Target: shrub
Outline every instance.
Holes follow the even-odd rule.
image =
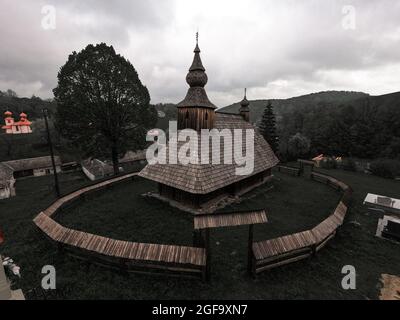
[[[345,170],[352,171],[356,171],[356,165],[355,161],[351,158],[344,158],[342,161],[342,168]]]
[[[386,178],[390,178],[392,179],[398,176],[400,176],[400,161],[396,160],[388,159],[379,159],[374,161],[373,161],[370,166],[370,170],[372,174]]]
[[[310,149],[310,140],[305,136],[299,133],[297,133],[297,134],[291,137],[290,138],[288,142],[288,152],[291,157],[295,159],[303,157],[309,153]]]
[[[325,169],[335,169],[337,166],[336,160],[335,159],[331,157],[326,157],[328,158],[324,158],[321,162],[321,167]]]

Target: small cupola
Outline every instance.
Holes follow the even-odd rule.
[[[240,103],[241,107],[240,105],[239,112],[241,116],[242,116],[245,121],[249,122],[250,120],[250,113],[249,104],[250,104],[248,100],[247,101],[246,93],[247,89],[245,88],[244,93],[244,97],[243,99]]]
[[[12,112],[8,111],[7,110],[4,114],[5,121],[6,125],[10,125],[14,123],[14,120],[12,116],[13,115]]]

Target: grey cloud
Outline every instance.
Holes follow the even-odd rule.
[[[72,51],[79,51],[89,43],[107,42],[133,63],[145,85],[149,88],[153,102],[176,102],[184,97],[187,87],[185,76],[191,62],[196,28],[200,27],[200,44],[203,59],[209,78],[207,88],[210,97],[219,107],[241,99],[242,87],[248,87],[251,98],[282,97],[313,91],[338,88],[368,91],[372,94],[379,94],[393,90],[397,74],[389,70],[399,70],[398,53],[400,49],[400,3],[395,1],[351,0],[321,1],[310,0],[252,1],[250,6],[238,1],[194,1],[190,0],[148,1],[103,0],[34,2],[26,0],[22,1],[1,0],[2,6],[0,13],[1,42],[0,57],[0,91],[12,86],[21,96],[34,94],[49,98],[57,81],[57,72]],[[57,30],[45,31],[40,27],[41,7],[45,4],[55,5],[57,12]],[[343,5],[353,5],[356,13],[356,30],[346,30],[342,28]],[[380,81],[374,85],[374,77]]]

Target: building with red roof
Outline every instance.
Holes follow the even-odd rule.
[[[20,115],[20,120],[15,122],[13,116],[12,112],[8,111],[7,110],[4,114],[5,120],[5,125],[2,126],[2,129],[4,129],[6,134],[27,134],[32,132],[31,125],[32,123],[27,119],[27,115],[23,111]]]

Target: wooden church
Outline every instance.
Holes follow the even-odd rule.
[[[217,202],[229,195],[238,196],[268,181],[271,177],[271,170],[279,161],[269,145],[255,129],[249,120],[249,103],[245,96],[241,103],[240,114],[230,114],[216,111],[217,107],[210,101],[204,88],[208,80],[207,74],[201,60],[199,46],[196,42],[193,62],[186,77],[189,88],[185,98],[177,105],[178,117],[178,130],[188,128],[198,131],[202,129],[244,129],[254,129],[254,171],[248,175],[235,175],[236,163],[225,164],[221,155],[221,164],[192,164],[169,164],[167,155],[167,164],[148,164],[138,175],[158,183],[158,197],[169,202],[194,209],[201,209]],[[242,154],[246,152],[245,136],[243,133]],[[186,142],[178,142],[178,151],[180,146]],[[202,149],[199,146],[199,157]],[[220,143],[222,149],[225,143]],[[223,148],[220,154],[224,155]]]

